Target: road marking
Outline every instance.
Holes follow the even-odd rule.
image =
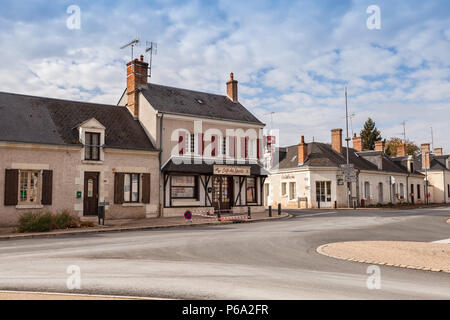
[[[34,295],[32,294],[39,295],[54,295],[65,296],[84,297],[101,298],[114,299],[128,299],[151,300],[165,300],[167,299],[161,298],[146,297],[136,296],[131,296],[109,295],[92,294],[72,293],[65,293],[53,292],[31,291],[24,291],[4,290],[0,290],[0,294],[27,294]]]
[[[335,211],[330,211],[332,212],[320,213],[304,214],[304,215],[302,214],[296,215],[293,217],[307,217],[318,216],[331,214],[338,213]]]
[[[431,243],[441,243],[450,244],[450,239],[444,239],[442,240],[434,241]]]

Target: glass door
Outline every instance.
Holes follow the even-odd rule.
[[[331,207],[331,181],[316,181],[316,201],[318,206],[320,205],[321,208],[327,208]]]

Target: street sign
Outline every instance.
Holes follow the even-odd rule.
[[[356,182],[357,180],[357,175],[353,164],[343,164],[340,166],[344,176],[344,181],[347,182]]]
[[[192,219],[192,215],[191,211],[187,210],[184,214],[184,216],[186,220],[190,220]]]

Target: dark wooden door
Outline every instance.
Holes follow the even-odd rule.
[[[92,215],[98,215],[98,192],[99,172],[85,172],[84,177],[84,198],[83,215],[87,216]]]
[[[220,176],[214,176],[213,179],[213,199],[212,199],[215,210],[219,210],[222,212],[227,212],[231,209],[232,203],[232,188],[233,186],[232,181],[232,177]]]

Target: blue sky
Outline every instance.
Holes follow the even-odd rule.
[[[158,54],[154,58],[152,82],[215,93],[225,93],[225,80],[232,71],[239,82],[240,101],[270,127],[273,112],[273,127],[280,129],[281,144],[295,144],[303,134],[307,141],[330,141],[330,128],[345,127],[344,102],[344,86],[348,85],[353,130],[358,133],[367,117],[373,117],[385,138],[402,135],[402,122],[406,121],[407,136],[418,144],[431,141],[429,128],[433,126],[435,147],[444,147],[446,152],[450,152],[450,8],[450,1],[366,1],[336,0],[297,1],[99,1],[2,1],[0,14],[0,90],[28,94],[115,104],[125,87],[125,63],[130,57],[130,51],[118,48],[137,35],[142,40],[158,42]],[[377,4],[381,10],[381,30],[368,30],[366,8]],[[81,29],[69,30],[65,23],[69,15],[66,11],[71,4],[81,8]],[[136,56],[145,50],[142,45],[136,49]]]

